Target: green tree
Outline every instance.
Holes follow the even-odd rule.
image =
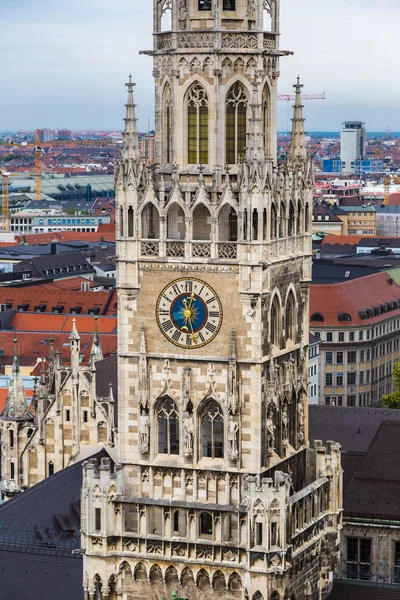
[[[386,408],[396,409],[400,409],[400,361],[395,364],[393,371],[394,389],[395,390],[392,394],[386,395],[382,397],[382,406]]]

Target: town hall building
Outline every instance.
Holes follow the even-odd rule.
[[[146,53],[154,58],[156,139],[154,166],[145,166],[140,157],[134,99],[134,84],[129,79],[123,151],[116,169],[118,322],[118,431],[116,439],[118,462],[114,465],[107,459],[85,462],[81,504],[85,600],[153,600],[174,595],[187,599],[322,600],[330,593],[338,551],[342,508],[342,473],[339,446],[333,442],[308,444],[308,327],[311,243],[313,164],[307,153],[301,101],[301,84],[297,82],[290,149],[286,158],[277,160],[277,89],[281,57],[290,53],[279,49],[279,0],[154,0],[154,48]]]

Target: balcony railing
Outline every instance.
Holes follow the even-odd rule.
[[[166,244],[166,256],[168,257],[172,257],[181,258],[185,256],[185,246],[184,242],[180,241],[167,241]]]

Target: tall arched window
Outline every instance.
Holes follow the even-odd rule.
[[[226,162],[229,164],[236,164],[240,158],[244,156],[246,145],[247,117],[247,106],[248,102],[247,95],[243,86],[240,82],[236,82],[229,91],[226,100]]]
[[[269,89],[266,84],[263,91],[262,104],[262,113],[263,125],[264,143],[264,147],[267,157],[268,157],[270,149],[270,114],[269,116],[270,108],[270,94]]]
[[[292,292],[290,292],[287,299],[285,313],[285,320],[286,338],[290,340],[295,343],[296,341],[296,317],[295,313],[296,307],[294,296]]]
[[[179,455],[179,416],[174,402],[171,398],[166,398],[160,404],[157,416],[158,428],[158,452],[164,454]]]
[[[222,412],[217,402],[211,400],[206,405],[202,414],[201,422],[202,450],[202,457],[219,458],[223,458],[224,454],[224,420]]]
[[[193,213],[193,239],[206,241],[211,239],[211,216],[210,212],[206,206],[202,204],[198,204]]]
[[[298,205],[297,225],[297,232],[296,230],[297,235],[299,235],[303,234],[303,208],[301,202],[299,202]]]
[[[275,296],[272,303],[271,308],[270,314],[271,340],[271,344],[276,345],[274,346],[280,347],[281,328],[281,324],[280,305],[277,296]]]
[[[307,202],[305,209],[305,232],[309,232],[309,222],[310,216],[309,205]]]
[[[177,204],[173,204],[168,211],[167,216],[167,238],[171,240],[185,240],[185,215],[183,209]]]
[[[270,235],[271,239],[276,239],[277,235],[277,218],[276,209],[274,204],[272,204],[271,207],[271,222],[270,220],[271,226],[271,230]]]
[[[163,122],[163,156],[164,162],[168,164],[172,162],[172,96],[170,86],[167,84],[164,89],[163,105],[164,109]]]
[[[288,235],[289,237],[294,235],[295,234],[295,230],[294,226],[295,222],[295,217],[293,204],[294,203],[290,202],[289,207],[288,227]]]
[[[208,136],[209,132],[208,121],[209,114],[208,105],[208,98],[205,90],[200,84],[196,82],[189,89],[187,98],[188,114],[188,164],[208,164]]]
[[[142,237],[145,239],[159,239],[159,214],[157,209],[152,203],[148,203],[144,209],[142,213]]]
[[[286,214],[285,207],[283,203],[281,202],[280,206],[280,210],[279,231],[279,238],[281,238],[285,237],[285,228],[286,222],[285,224]]]
[[[234,208],[229,205],[225,205],[220,212],[218,221],[219,225],[219,241],[232,241],[236,242],[238,238],[238,221],[237,214]]]

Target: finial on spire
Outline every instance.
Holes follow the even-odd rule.
[[[125,126],[124,137],[124,147],[122,153],[122,159],[132,159],[135,161],[140,161],[140,157],[138,135],[137,129],[136,106],[134,102],[134,88],[136,84],[132,80],[132,76],[130,73],[128,83],[125,84],[128,89],[128,98],[126,106]]]
[[[24,387],[17,354],[17,344],[18,340],[15,337],[14,342],[14,355],[12,371],[10,379],[6,401],[4,408],[1,414],[2,419],[23,420],[32,420],[33,416],[29,410]]]
[[[103,359],[103,355],[99,337],[98,332],[98,328],[97,323],[98,317],[96,316],[93,318],[95,319],[95,323],[93,341],[91,352],[91,356],[93,356],[94,363],[95,362],[96,362]]]
[[[289,155],[292,161],[301,160],[307,160],[307,151],[304,124],[305,120],[303,116],[303,107],[301,98],[301,94],[303,86],[300,82],[300,78],[298,75],[297,82],[293,87],[295,88],[295,103],[293,107],[294,109],[292,121],[292,128],[290,146]]]
[[[80,339],[80,337],[77,331],[76,324],[76,320],[77,319],[73,318],[72,323],[72,329],[69,338],[70,341],[79,341]]]

